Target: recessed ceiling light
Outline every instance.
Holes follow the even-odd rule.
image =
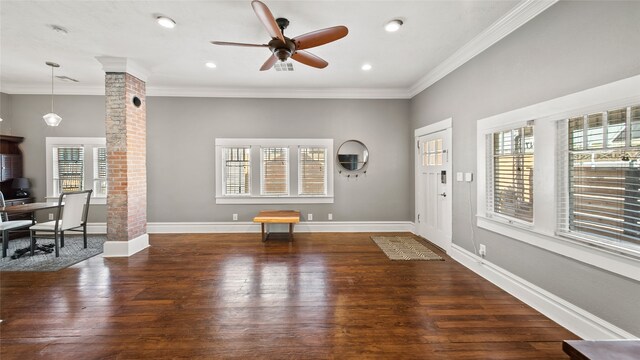
[[[172,19],[168,17],[164,16],[157,16],[156,19],[157,22],[160,26],[171,29],[175,27],[176,26],[176,22]]]
[[[212,62],[208,62],[204,65],[207,67],[213,69],[217,67],[218,66],[214,63]]]
[[[361,68],[364,71],[368,71],[372,69],[372,65],[367,63],[365,64],[363,64]]]
[[[396,19],[389,21],[385,26],[385,30],[388,32],[395,32],[399,30],[402,26],[403,25],[403,21],[398,19]]]

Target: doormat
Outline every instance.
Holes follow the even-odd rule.
[[[7,257],[0,259],[0,271],[31,271],[35,272],[58,271],[99,254],[103,253],[103,246],[106,240],[106,235],[87,235],[87,248],[83,248],[83,240],[82,235],[69,235],[65,234],[65,246],[60,248],[60,256],[56,258],[55,252],[47,253],[40,251],[36,252],[32,257],[29,252],[18,258],[13,260],[11,257],[17,249],[22,249],[30,246],[30,241],[28,237],[10,240],[8,246]],[[53,239],[38,239],[37,243],[46,247],[49,244],[53,244]]]
[[[414,239],[409,237],[397,237],[375,236],[370,237],[386,255],[391,260],[427,260],[444,261],[444,259],[425,246]]]

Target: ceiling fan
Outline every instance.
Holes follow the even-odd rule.
[[[289,24],[289,20],[282,18],[275,19],[268,7],[263,3],[257,0],[253,0],[251,4],[257,16],[267,30],[272,39],[268,44],[251,44],[231,42],[211,41],[212,44],[219,45],[239,46],[246,47],[268,47],[272,54],[262,66],[259,71],[263,71],[271,69],[278,60],[284,62],[290,58],[306,65],[318,68],[324,68],[329,64],[325,60],[304,50],[326,44],[340,39],[344,37],[348,34],[348,29],[344,26],[336,26],[315,31],[292,38],[284,37],[284,31]]]

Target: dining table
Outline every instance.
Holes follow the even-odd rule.
[[[29,213],[31,217],[32,224],[36,223],[35,215],[36,211],[56,208],[59,206],[57,202],[36,202],[32,203],[29,203],[17,205],[0,207],[0,213],[13,214],[22,214]],[[27,253],[31,249],[30,245],[29,247],[22,249],[18,249],[12,257],[13,259],[18,258]],[[34,251],[39,250],[44,252],[49,253],[53,251],[50,246],[42,246],[35,243]]]
[[[18,205],[0,207],[0,213],[4,212],[8,214],[19,214],[30,213],[32,222],[35,224],[35,212],[41,210],[50,209],[58,207],[58,202],[35,202],[33,203],[29,203]]]

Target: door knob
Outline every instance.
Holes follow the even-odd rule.
[[[445,197],[447,196],[445,192],[441,193],[443,194],[439,194],[440,196]]]

